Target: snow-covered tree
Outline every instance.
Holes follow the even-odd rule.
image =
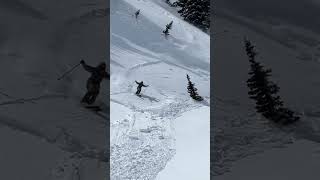
[[[165,0],[165,1],[168,5],[172,7],[176,7],[177,6],[176,2],[173,3],[172,4],[170,0]]]
[[[207,31],[210,27],[210,0],[178,0],[176,3],[177,6],[181,8],[178,12],[184,19],[185,20],[205,31]]]
[[[202,101],[203,99],[202,97],[198,95],[197,90],[197,88],[195,88],[195,84],[191,82],[189,75],[187,74],[188,85],[187,88],[188,92],[192,98],[198,101]]]
[[[183,8],[188,0],[179,0],[177,1],[172,4],[176,4],[175,5],[180,7]]]
[[[252,76],[247,80],[247,85],[249,89],[248,93],[250,98],[255,100],[256,104],[255,108],[256,108],[257,112],[262,114],[265,117],[276,122],[282,121],[284,123],[290,123],[295,121],[300,118],[294,115],[293,111],[283,107],[283,102],[278,94],[280,88],[273,82],[268,79],[271,75],[271,69],[265,69],[260,63],[255,60],[257,54],[254,49],[254,47],[249,40],[245,40],[245,44],[246,52],[250,62],[251,70],[248,75]]]

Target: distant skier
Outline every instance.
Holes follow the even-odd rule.
[[[135,16],[137,19],[140,13],[140,8],[137,12],[136,10]]]
[[[90,72],[91,74],[90,78],[87,80],[86,89],[87,87],[87,92],[82,99],[81,102],[85,103],[90,104],[94,103],[99,93],[100,89],[100,84],[103,79],[110,79],[110,76],[108,72],[106,72],[106,63],[103,62],[98,65],[97,67],[93,67],[86,64],[84,60],[81,60],[80,62],[83,67],[86,71]]]
[[[169,31],[172,27],[173,21],[170,22],[170,23],[166,25],[166,29],[162,32],[166,35],[164,36],[167,36],[169,35]]]
[[[140,83],[136,81],[135,80],[136,84],[138,84],[137,91],[136,90],[136,95],[140,95],[141,89],[143,87],[148,87],[148,85],[144,85],[142,80]]]
[[[163,32],[166,36],[169,35],[169,29],[167,27],[166,30],[163,31]]]

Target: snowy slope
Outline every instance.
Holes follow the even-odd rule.
[[[281,21],[272,23],[267,19],[263,21],[243,17],[235,12],[225,11],[220,11],[215,20],[216,24],[214,30],[216,34],[214,48],[215,53],[213,62],[214,89],[215,112],[213,117],[214,121],[214,142],[213,175],[221,175],[219,179],[238,179],[239,170],[233,174],[233,167],[239,169],[240,163],[244,158],[257,157],[252,155],[259,154],[267,159],[271,157],[267,153],[265,157],[263,152],[275,148],[288,148],[288,153],[294,145],[301,146],[300,140],[306,140],[320,143],[320,137],[319,131],[320,123],[320,117],[318,112],[319,90],[319,51],[318,47],[319,35],[309,30],[286,23]],[[264,64],[267,68],[272,68],[272,80],[276,82],[280,87],[280,94],[284,101],[286,106],[296,111],[302,115],[301,121],[294,126],[287,128],[280,128],[261,117],[255,111],[253,102],[248,97],[247,92],[246,81],[248,77],[249,64],[244,49],[243,40],[244,36],[248,37],[256,47],[259,53],[258,60]],[[251,168],[249,165],[240,169],[243,171],[249,173]],[[275,160],[282,156],[281,153],[273,153],[273,159]],[[263,166],[264,161],[255,161],[256,166]],[[288,154],[287,159],[294,158],[294,154]],[[251,176],[243,174],[247,179]],[[256,179],[253,175],[250,179]],[[289,147],[286,145],[294,143]],[[279,173],[279,177],[284,174]],[[311,166],[305,166],[307,169]],[[301,171],[302,174],[307,171]],[[226,174],[228,171],[231,175]],[[308,148],[313,146],[305,146]]]
[[[221,180],[235,180],[240,178],[243,179],[256,180],[254,179],[265,180],[273,179],[276,180],[284,180],[288,179],[293,180],[299,180],[303,179],[314,180],[318,179],[320,174],[318,170],[320,163],[319,144],[317,143],[305,140],[300,140],[295,143],[287,146],[286,148],[267,150],[266,152],[262,153],[243,159],[236,163],[232,169],[231,168],[232,173],[227,173],[223,176],[218,176],[214,179]]]
[[[176,146],[176,155],[168,163],[163,171],[161,171],[157,177],[158,180],[175,179],[210,179],[210,161],[207,159],[210,159],[210,149],[209,145],[210,139],[210,122],[208,121],[210,114],[210,107],[203,107],[185,113],[181,116],[174,120],[173,124],[175,128]]]
[[[57,79],[60,75],[79,62],[81,58],[85,59],[89,64],[94,65],[101,61],[105,61],[107,57],[106,53],[107,49],[105,25],[107,20],[106,16],[108,12],[106,2],[97,0],[88,2],[84,0],[63,2],[39,1],[0,0],[0,16],[1,20],[0,29],[0,100],[1,158],[0,166],[1,168],[0,179],[18,180],[22,178],[35,180],[52,179],[72,179],[71,175],[78,169],[80,177],[73,177],[73,179],[82,178],[80,179],[104,178],[107,159],[105,145],[107,141],[106,136],[106,118],[101,117],[81,107],[79,103],[81,97],[86,91],[85,84],[89,74],[80,68],[65,78],[59,81]],[[107,82],[103,82],[102,87],[102,93],[97,103],[105,104],[107,100],[106,89]]]
[[[136,179],[150,180],[156,178],[159,172],[171,172],[173,167],[166,164],[182,163],[177,160],[191,154],[182,154],[180,143],[186,142],[187,137],[178,136],[179,129],[194,123],[200,123],[200,127],[209,128],[209,115],[203,115],[201,119],[194,119],[182,118],[189,123],[184,124],[182,119],[176,119],[180,116],[185,117],[184,113],[193,110],[193,117],[201,117],[196,114],[208,113],[210,112],[195,109],[209,106],[209,90],[210,73],[209,36],[182,20],[162,1],[111,0],[111,36],[110,52],[111,56],[110,104],[111,152],[111,179],[115,180]],[[199,94],[205,98],[205,102],[201,103],[193,101],[188,95],[186,89],[187,84],[186,73],[190,75],[191,79],[199,90]],[[195,155],[204,158],[203,162],[208,168],[200,171],[194,170],[194,176],[202,172],[209,175],[209,152]],[[143,80],[149,87],[142,89],[142,96],[138,97],[134,94],[136,90],[135,80],[139,81]],[[194,134],[195,139],[209,136],[209,130],[199,128],[190,133]],[[162,34],[165,26],[173,19],[173,28],[170,36],[166,39]],[[209,149],[209,140],[196,145],[200,148]],[[133,15],[140,8],[140,14],[137,20]],[[164,179],[176,179],[174,175]],[[180,172],[187,172],[180,167]],[[189,168],[197,168],[193,166]]]

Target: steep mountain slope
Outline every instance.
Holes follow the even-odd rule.
[[[81,97],[86,91],[85,86],[86,78],[90,75],[80,68],[59,81],[57,79],[60,75],[79,62],[82,57],[88,64],[95,65],[99,62],[105,61],[107,57],[106,28],[107,4],[103,1],[91,1],[91,5],[86,1],[71,1],[65,2],[39,1],[1,0],[0,23],[0,111],[1,147],[1,168],[4,173],[0,173],[0,179],[6,179],[17,180],[22,178],[27,179],[71,179],[73,174],[82,179],[104,178],[107,159],[105,146],[106,140],[106,118],[101,117],[81,107],[79,103]],[[105,104],[107,98],[106,89],[107,82],[104,82],[102,92],[98,103]]]
[[[231,179],[239,176],[232,175],[232,167],[245,158],[250,158],[249,156],[257,154],[263,156],[265,151],[280,147],[288,148],[288,152],[296,152],[295,148],[295,144],[306,144],[306,149],[315,147],[307,143],[300,143],[312,141],[317,143],[320,141],[319,126],[320,128],[318,109],[319,94],[318,77],[320,71],[318,49],[319,35],[309,30],[282,21],[276,22],[270,22],[268,18],[261,20],[242,16],[236,12],[224,11],[220,10],[215,20],[216,24],[214,30],[215,33],[213,46],[215,51],[213,65],[214,85],[214,108],[215,112],[213,117],[214,121],[214,146],[213,175],[221,175],[220,179]],[[301,121],[295,125],[287,128],[280,128],[256,113],[254,107],[254,102],[248,98],[246,82],[248,78],[249,63],[245,52],[243,40],[245,37],[249,38],[256,47],[259,54],[258,61],[262,62],[265,66],[273,70],[271,78],[280,86],[280,93],[286,105],[301,115]],[[274,153],[272,157],[276,163],[277,156],[281,156],[280,150],[278,154]],[[247,171],[242,167],[243,172],[249,172],[250,166],[247,166]],[[230,171],[231,175],[222,175]],[[286,158],[293,157],[291,153]],[[266,153],[267,159],[271,157]],[[296,155],[302,158],[302,154]],[[286,145],[294,143],[289,147]],[[267,161],[261,161],[258,163],[263,163]],[[285,172],[287,167],[283,167]],[[250,177],[254,180],[254,175]]]
[[[187,137],[180,134],[193,133],[198,140],[209,136],[209,116],[201,116],[196,122],[183,118],[190,123],[200,123],[204,129],[195,129],[191,132],[181,132],[176,128],[183,128],[184,123],[174,124],[179,116],[183,117],[185,112],[192,110],[194,118],[203,113],[209,114],[209,77],[210,71],[209,36],[177,17],[173,10],[161,1],[111,0],[111,6],[111,83],[111,103],[111,120],[110,124],[111,132],[111,179],[155,179],[160,171],[164,169],[164,173],[170,174],[170,168],[184,168],[180,166],[165,166],[171,160],[180,164],[181,154],[184,158],[189,155],[193,156],[197,149],[209,149],[209,140],[199,144],[187,153],[183,155],[179,144],[186,141]],[[200,95],[205,98],[205,102],[195,102],[189,96],[186,89],[187,85],[186,73],[191,76],[191,80],[195,83]],[[203,171],[194,171],[195,175],[202,173],[209,175],[209,151],[197,155],[202,160],[198,163],[206,165]],[[142,88],[142,97],[135,96],[136,87],[135,80],[144,82],[150,87]],[[161,33],[172,19],[173,27],[167,38]],[[136,20],[133,14],[140,8],[140,14]],[[168,179],[175,179],[173,174],[161,178]],[[197,109],[201,107],[207,110]],[[203,132],[198,134],[199,130]]]

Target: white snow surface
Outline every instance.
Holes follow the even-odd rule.
[[[203,107],[198,109],[192,110],[183,114],[174,121],[175,132],[176,142],[176,155],[172,159],[166,166],[165,170],[161,171],[157,177],[157,180],[178,179],[184,179],[188,180],[197,179],[202,179],[206,180],[210,179],[210,122],[208,121],[210,114],[210,107]]]
[[[286,148],[274,149],[252,156],[243,159],[238,162],[231,168],[231,172],[227,173],[222,176],[216,176],[215,179],[218,180],[234,180],[238,179],[253,180],[271,180],[269,179],[278,180],[302,180],[300,179],[317,180],[320,175],[318,168],[320,164],[320,144],[306,140],[300,140],[295,143],[288,145]]]
[[[108,10],[105,1],[96,0],[90,1],[91,5],[84,0],[71,0],[67,2],[56,2],[45,0],[26,1],[12,0],[0,0],[0,15],[1,22],[0,27],[0,121],[1,144],[0,155],[0,179],[7,180],[19,180],[23,179],[42,180],[64,180],[79,179],[83,180],[102,179],[106,177],[107,160],[106,135],[108,131],[106,117],[99,116],[81,106],[80,101],[86,90],[86,80],[90,75],[80,67],[60,81],[56,80],[59,76],[78,63],[83,58],[89,64],[95,66],[100,62],[106,60],[107,45],[106,40],[107,35],[105,31]],[[98,98],[98,103],[104,105],[107,101],[105,88],[108,82],[104,81],[101,87],[101,93]]]
[[[254,170],[264,175],[271,173],[264,164],[269,158],[273,160],[275,164],[280,164],[280,159],[295,159],[294,163],[298,162],[294,153],[298,149],[316,149],[316,145],[305,144],[300,142],[310,141],[316,144],[320,142],[319,90],[319,74],[320,70],[319,61],[319,35],[314,33],[309,30],[279,21],[274,22],[267,18],[261,20],[246,18],[237,13],[226,10],[219,12],[215,19],[215,25],[213,38],[214,44],[214,58],[213,63],[214,91],[213,96],[214,100],[213,127],[212,131],[214,139],[213,145],[214,149],[212,165],[214,178],[221,179],[247,179],[251,176],[257,175]],[[250,66],[244,47],[244,37],[249,38],[256,47],[258,53],[257,60],[267,68],[272,68],[272,80],[280,86],[280,94],[286,106],[298,113],[301,117],[301,121],[294,125],[284,128],[275,124],[256,113],[253,100],[248,98],[248,90],[246,82],[249,77],[248,73]],[[290,179],[291,173],[284,177],[286,167],[281,168],[275,165],[280,170],[273,172],[273,176],[268,179]],[[301,173],[298,177],[304,176],[309,178],[308,168],[313,169],[314,163],[301,165],[302,170],[291,174]],[[243,162],[250,158],[254,166]],[[284,151],[288,151],[287,155],[282,158]],[[271,156],[269,150],[274,150]]]
[[[189,169],[193,169],[195,177],[203,173],[208,175],[204,180],[209,178],[209,153],[194,152],[200,149],[209,150],[209,129],[210,71],[209,36],[196,28],[180,19],[171,7],[167,6],[163,1],[125,0],[112,0],[110,10],[111,30],[110,35],[111,41],[110,48],[111,60],[110,101],[111,154],[110,159],[112,180],[126,180],[130,179],[141,180],[152,180],[157,178],[158,174],[165,175],[165,179],[176,179],[176,175],[170,172],[175,171],[187,174]],[[204,97],[204,102],[196,102],[190,98],[187,92],[187,83],[186,74],[189,74],[196,86],[200,95]],[[142,81],[150,87],[142,88],[141,98],[135,95],[136,87],[135,80]],[[167,39],[162,33],[165,27],[173,19],[173,27]],[[182,159],[189,159],[193,160],[197,158],[194,165],[190,160],[188,169],[177,165],[182,163]],[[191,133],[193,135],[187,151],[182,148],[190,137]],[[140,8],[140,16],[135,20],[134,13]],[[190,135],[180,130],[184,128],[190,130]],[[204,169],[199,169],[201,163]],[[189,118],[191,113],[193,118]],[[199,142],[194,140],[199,138]]]

